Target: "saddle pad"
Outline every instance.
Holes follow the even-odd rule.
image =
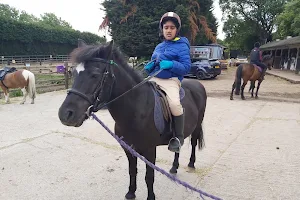
[[[164,133],[167,123],[164,118],[163,115],[162,107],[161,102],[159,95],[155,90],[153,87],[151,87],[154,95],[155,100],[154,111],[154,119],[155,125],[159,133],[162,134]],[[183,88],[180,88],[180,92],[179,90],[180,96],[180,100],[182,101],[185,95],[185,92]]]
[[[262,68],[258,66],[255,64],[253,64],[255,68],[256,67],[261,74],[262,72]]]

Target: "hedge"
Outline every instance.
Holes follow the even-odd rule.
[[[73,49],[77,47],[78,38],[82,39],[89,44],[100,42],[104,42],[106,40],[98,36],[98,35],[87,32],[82,32],[71,29],[64,28],[60,27],[54,28],[43,27],[42,25],[31,23],[22,23],[17,21],[4,19],[0,19],[0,56],[11,55],[59,55],[57,54],[64,55],[69,54]]]

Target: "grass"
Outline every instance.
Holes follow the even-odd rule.
[[[61,74],[35,74],[36,81],[37,80],[48,80],[61,79],[65,77]]]
[[[23,96],[23,94],[21,90],[22,89],[18,89],[18,90],[11,91],[10,93],[10,97],[18,97]]]

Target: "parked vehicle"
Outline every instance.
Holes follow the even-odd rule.
[[[190,71],[185,77],[195,77],[200,80],[212,78],[214,78],[219,75],[221,74],[221,70],[220,63],[218,60],[198,60],[200,61],[193,62],[191,66],[191,70]]]
[[[192,63],[190,72],[184,77],[195,77],[200,80],[204,79],[213,78],[221,74],[221,64],[219,60],[222,56],[223,48],[219,45],[215,44],[215,45],[193,46],[191,46],[191,59]]]
[[[238,65],[242,64],[248,63],[248,60],[246,56],[238,55],[236,59],[234,61],[234,66],[240,66]]]

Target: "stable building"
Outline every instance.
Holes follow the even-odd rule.
[[[263,54],[272,54],[272,56],[274,56],[273,68],[278,69],[295,71],[298,74],[300,70],[300,36],[295,37],[291,37],[289,35],[286,39],[282,40],[276,39],[278,40],[274,41],[265,44],[260,47],[260,48],[263,52]]]

